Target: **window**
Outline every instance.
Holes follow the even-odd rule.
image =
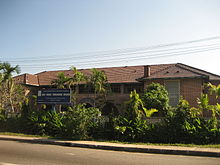
[[[94,89],[93,89],[89,86],[83,85],[79,85],[79,94],[89,94],[94,93]]]
[[[178,81],[166,81],[165,83],[165,87],[168,92],[169,99],[169,103],[171,106],[175,106],[179,103],[180,93],[180,82]]]
[[[124,91],[126,92],[124,93],[130,93],[132,91],[136,90],[137,93],[142,93],[143,92],[143,88],[144,88],[142,84],[125,84],[125,86],[123,87],[125,87]]]
[[[114,93],[121,93],[121,84],[111,84],[111,91]]]

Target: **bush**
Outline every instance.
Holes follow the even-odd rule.
[[[63,120],[63,126],[61,134],[61,136],[69,138],[82,139],[89,138],[87,137],[92,136],[92,133],[95,128],[98,127],[99,123],[99,120],[101,113],[97,108],[89,107],[91,108],[86,108],[84,104],[80,104],[75,106],[74,107],[69,109],[64,115]]]
[[[168,107],[166,110],[166,114],[162,122],[152,124],[146,121],[148,117],[158,110],[154,109],[146,109],[142,101],[137,93],[134,90],[130,95],[130,99],[126,106],[125,112],[123,116],[114,117],[110,117],[110,122],[107,124],[103,124],[101,113],[97,108],[87,108],[82,104],[71,107],[65,112],[61,113],[55,113],[57,112],[43,110],[39,111],[30,111],[30,109],[27,105],[23,105],[23,110],[21,116],[10,118],[6,118],[4,115],[0,114],[0,131],[16,132],[21,133],[41,135],[47,135],[55,137],[62,137],[72,139],[77,139],[98,138],[114,140],[138,142],[174,143],[188,143],[203,144],[220,143],[220,129],[218,123],[217,116],[220,110],[220,105],[209,105],[207,95],[203,95],[198,101],[198,108],[190,108],[189,103],[185,100],[181,99],[177,107],[175,108]],[[204,109],[212,111],[212,116],[208,121],[202,118],[201,113]]]
[[[117,138],[118,138],[117,140],[125,141],[142,142],[146,141],[146,134],[149,128],[146,120],[144,120],[137,118],[133,120],[128,120],[127,118],[119,117],[117,122],[117,126],[115,126],[115,133]]]
[[[145,141],[146,135],[146,134],[148,131],[148,124],[146,120],[146,118],[151,116],[154,113],[158,111],[155,109],[146,109],[143,104],[142,100],[140,99],[139,94],[136,93],[136,91],[132,91],[130,95],[130,99],[128,103],[127,104],[124,116],[119,116],[119,117],[115,119],[114,129],[117,136],[119,140],[128,141],[137,141],[141,142]]]
[[[164,123],[161,127],[160,130],[162,131],[160,135],[164,137],[164,142],[167,143],[188,143],[203,144],[218,143],[220,138],[219,133],[219,128],[217,128],[215,123],[216,121],[211,118],[210,120],[206,120],[201,117],[201,113],[202,113],[201,109],[197,108],[190,108],[189,103],[185,100],[181,99],[176,109],[171,114],[166,116]],[[163,132],[164,129],[167,133]]]
[[[48,119],[47,118],[47,113],[50,113],[43,110],[41,111],[32,111],[25,115],[26,116],[21,116],[20,120],[21,130],[23,133],[39,135],[45,135],[47,134],[45,128],[46,128],[46,124]]]
[[[0,113],[0,131],[4,131],[6,126],[6,120],[5,115],[4,115]]]
[[[80,104],[73,107],[69,107],[69,109],[67,112],[59,113],[56,112],[43,110],[39,111],[32,111],[27,113],[27,112],[22,115],[20,119],[20,123],[22,130],[20,130],[24,133],[42,135],[47,135],[55,137],[63,137],[68,138],[83,139],[87,138],[92,135],[92,132],[93,128],[97,127],[99,123],[99,119],[100,111],[96,108],[87,108],[83,105]]]
[[[147,88],[141,98],[142,98],[144,105],[147,109],[152,109],[150,108],[156,109],[160,112],[165,115],[166,114],[168,109],[169,109],[169,100],[168,93],[165,88],[165,87],[161,85],[158,83],[153,83],[149,85],[148,84]]]

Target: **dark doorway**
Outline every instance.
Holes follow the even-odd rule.
[[[118,109],[117,108],[113,103],[109,102],[108,101],[102,109],[102,115],[107,116],[112,115],[116,116],[119,115]]]

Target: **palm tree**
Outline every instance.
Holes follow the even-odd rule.
[[[88,84],[90,85],[92,85],[90,86],[94,88],[94,98],[95,100],[94,105],[97,99],[97,95],[99,95],[103,102],[104,101],[105,103],[106,99],[107,93],[109,90],[109,85],[107,81],[107,77],[104,71],[99,71],[96,69],[92,69],[92,73],[88,80]]]
[[[0,85],[3,81],[3,74],[0,73]]]
[[[9,96],[8,97],[8,99],[12,112],[14,112],[14,108],[12,96],[15,91],[13,90],[15,90],[15,86],[14,82],[12,78],[13,73],[15,73],[19,74],[20,72],[20,68],[17,64],[15,67],[13,67],[9,64],[11,63],[6,62],[0,63],[0,76],[1,88],[3,88],[4,93],[1,94]]]
[[[55,86],[57,87],[55,88],[64,89],[65,88],[69,80],[69,78],[65,76],[66,75],[62,72],[59,72],[57,76],[57,79],[54,80],[50,83]]]
[[[72,66],[70,69],[73,71],[73,76],[69,78],[68,85],[70,89],[72,86],[76,86],[80,84],[79,83],[86,80],[86,79],[85,75],[77,70],[76,67]]]
[[[0,85],[3,80],[3,76],[2,69],[2,66],[3,68],[2,63],[0,63]]]
[[[69,80],[69,77],[65,76],[64,72],[59,72],[57,76],[57,79],[54,80],[50,83],[55,86],[57,87],[55,88],[62,89],[66,88],[66,87]],[[61,112],[62,106],[63,105],[59,105],[59,112]]]
[[[13,73],[15,73],[19,74],[20,72],[20,68],[17,64],[15,67],[13,67],[7,62],[3,62],[5,63],[0,63],[0,69],[2,77],[2,81],[4,82],[12,78]]]
[[[75,104],[76,102],[76,97],[77,93],[76,89],[80,82],[86,81],[86,76],[82,73],[77,70],[76,67],[73,66],[70,68],[73,72],[73,76],[69,78],[68,83],[67,81],[68,86],[73,92],[72,99]]]

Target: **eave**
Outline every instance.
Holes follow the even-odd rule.
[[[189,77],[188,76],[184,77],[161,77],[163,78],[159,77],[155,78],[156,77],[143,77],[139,79],[136,80],[142,82],[144,81],[151,80],[163,80],[167,79],[165,80],[178,79],[201,79],[199,78],[204,79],[209,79],[209,76],[193,76]]]

